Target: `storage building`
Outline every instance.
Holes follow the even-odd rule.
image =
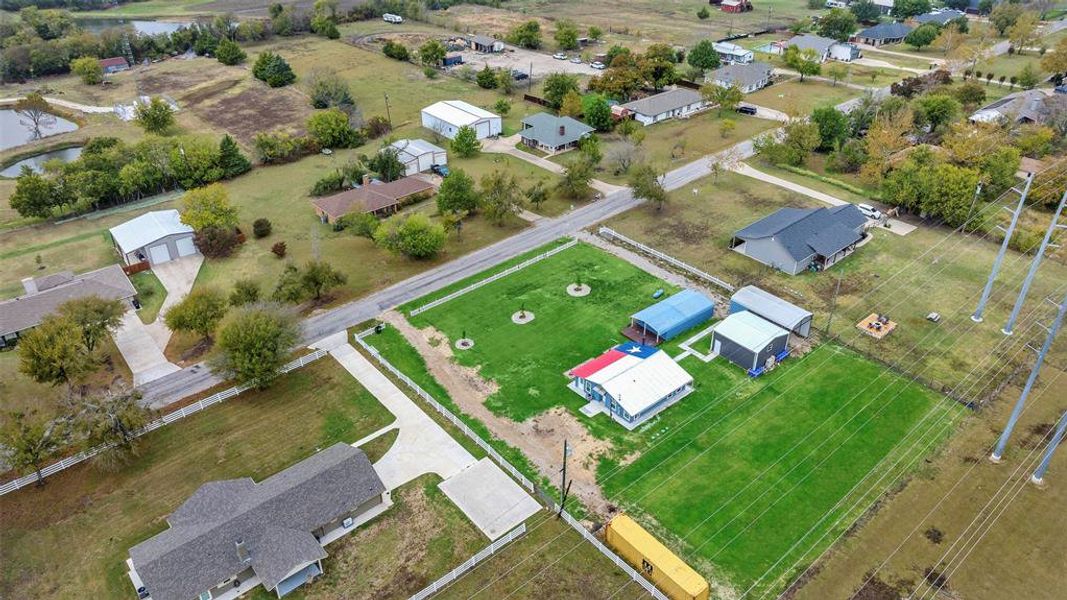
[[[737,290],[731,297],[729,311],[732,314],[743,311],[748,311],[801,337],[809,336],[813,314],[810,312],[756,286],[750,285]]]
[[[405,176],[411,176],[418,173],[430,171],[434,165],[447,165],[447,151],[425,140],[419,139],[403,139],[392,143],[390,147],[396,150],[398,158],[405,167]]]
[[[611,349],[600,356],[587,361],[571,370],[568,374],[572,379],[569,388],[590,402],[591,410],[582,410],[592,416],[598,412],[606,412],[626,428],[632,430],[682,398],[692,390],[693,378],[666,353],[653,347],[627,342]]]
[[[756,376],[762,374],[766,368],[785,358],[788,354],[787,347],[788,331],[748,311],[740,311],[732,314],[716,325],[712,337],[711,350],[713,354],[722,356],[748,371],[749,375]]]
[[[462,126],[470,126],[475,130],[478,139],[482,139],[500,134],[502,130],[502,117],[463,101],[452,100],[437,102],[421,110],[422,126],[451,140]]]
[[[621,514],[614,517],[605,527],[605,538],[608,545],[666,595],[673,600],[707,600],[711,591],[707,580],[698,573],[627,515]]]
[[[714,301],[697,291],[686,289],[632,315],[630,326],[622,332],[630,339],[643,344],[656,345],[711,319],[714,313]]]
[[[194,229],[182,222],[178,210],[169,210],[151,211],[111,228],[110,233],[113,241],[126,265],[132,265],[146,260],[152,265],[164,263],[178,258],[198,254],[194,242]]]

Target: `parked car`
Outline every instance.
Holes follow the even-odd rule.
[[[435,164],[431,166],[431,172],[438,175],[442,177],[448,176],[450,172],[448,166],[439,164]]]
[[[745,105],[740,105],[736,108],[736,112],[743,114],[750,115],[757,115],[757,109],[755,106]]]
[[[520,70],[513,70],[512,73],[514,80],[524,80],[529,78],[529,74]]]
[[[582,64],[583,62],[582,58],[579,56],[574,56],[570,61],[571,63],[576,64]]]
[[[568,56],[567,54],[563,53],[556,53],[551,56],[555,59],[560,60],[567,60]]]
[[[607,67],[606,66],[605,64],[599,61],[595,61],[591,63],[590,62],[590,66],[595,69],[599,70],[603,70]]]
[[[868,204],[861,204],[857,204],[857,207],[862,214],[866,217],[880,222],[884,216],[878,209]]]

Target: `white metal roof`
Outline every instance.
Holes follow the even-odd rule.
[[[451,100],[449,101],[440,101],[424,108],[421,111],[440,120],[456,126],[472,125],[486,119],[501,118],[495,114],[460,100]]]
[[[738,290],[732,295],[731,300],[757,313],[764,318],[778,325],[791,330],[795,329],[806,320],[812,318],[812,313],[764,290],[753,285],[749,285]]]
[[[673,391],[691,383],[694,379],[664,351],[657,351],[645,359],[629,356],[621,359],[594,375],[599,376],[603,373],[613,371],[614,375],[600,384],[609,395],[619,403],[628,414],[636,415],[649,408]],[[626,363],[627,367],[620,370],[613,369],[621,363]]]
[[[181,222],[179,211],[174,209],[169,210],[151,211],[111,228],[110,233],[115,242],[124,253],[129,253],[169,235],[188,233],[193,233],[193,228]]]
[[[417,157],[426,154],[441,153],[445,153],[445,150],[423,139],[403,139],[392,143],[391,147],[396,149],[399,153],[408,155],[412,157]]]
[[[730,315],[715,326],[714,335],[720,335],[741,346],[754,352],[762,350],[775,339],[789,332],[747,310]]]

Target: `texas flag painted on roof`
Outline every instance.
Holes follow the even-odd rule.
[[[570,371],[569,375],[584,379],[588,379],[610,366],[624,359],[629,359],[625,362],[631,362],[635,359],[643,360],[654,354],[659,349],[631,342],[626,342],[611,349],[599,356],[581,364]]]

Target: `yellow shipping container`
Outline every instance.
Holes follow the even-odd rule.
[[[628,516],[619,514],[608,523],[605,536],[607,544],[632,566],[638,570],[672,600],[709,600],[709,584],[703,577]]]

